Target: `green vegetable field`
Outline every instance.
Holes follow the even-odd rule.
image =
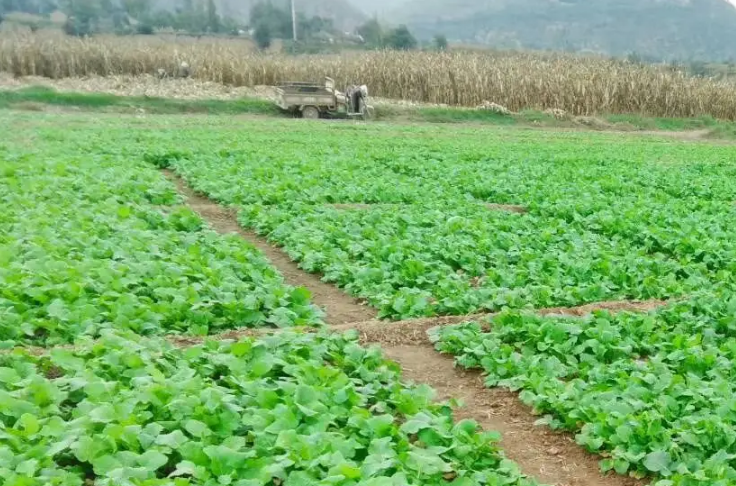
[[[143,161],[128,160],[111,145],[102,152],[80,153],[74,143],[46,143],[31,151],[4,150],[0,170],[0,224],[3,230],[0,236],[0,341],[6,346],[16,343],[53,344],[68,342],[81,335],[97,335],[104,328],[130,329],[144,336],[164,332],[190,332],[200,334],[236,326],[289,326],[319,323],[319,313],[309,305],[308,290],[288,288],[261,255],[239,238],[222,237],[205,228],[202,220],[190,209],[183,207],[173,185]],[[62,137],[64,132],[59,130],[48,137]]]
[[[20,352],[0,357],[0,400],[3,422],[0,447],[0,472],[6,484],[48,484],[83,485],[85,478],[94,477],[100,485],[183,485],[352,484],[398,486],[409,484],[496,484],[530,486],[535,483],[522,477],[516,467],[499,454],[494,434],[480,433],[476,423],[467,420],[454,423],[446,408],[432,403],[430,389],[401,385],[397,366],[384,360],[379,351],[362,349],[353,338],[284,334],[261,340],[247,339],[227,344],[212,343],[180,350],[160,340],[141,340],[109,333],[98,343],[86,343],[75,351],[55,351],[43,359]]]
[[[633,485],[632,476],[658,486],[736,485],[736,146],[662,136],[485,127],[335,123],[234,117],[97,115],[2,112],[0,141],[0,486],[70,485],[193,486],[431,486]],[[334,333],[330,311],[337,305],[352,306],[377,319],[344,324]],[[264,252],[262,239],[221,228],[250,229],[272,244]],[[505,402],[482,386],[519,393]],[[466,410],[446,398],[477,396]],[[309,285],[318,276],[335,294]],[[200,195],[196,201],[183,195],[187,187]],[[281,251],[291,267],[271,257]],[[203,201],[222,210],[215,218]]]
[[[568,133],[495,132],[492,140],[468,129],[449,134],[439,129],[415,129],[399,138],[383,127],[362,135],[350,127],[328,127],[317,137],[313,130],[284,133],[279,128],[248,132],[249,142],[236,142],[226,134],[206,138],[177,152],[179,134],[157,137],[155,159],[169,165],[195,188],[221,202],[239,208],[239,220],[283,246],[306,271],[323,273],[327,280],[370,302],[385,317],[399,318],[495,311],[503,308],[572,306],[605,300],[669,298],[684,295],[715,282],[730,282],[736,263],[736,184],[731,183],[736,167],[731,167],[733,147],[683,144]],[[524,214],[489,208],[488,204],[516,205],[528,211]],[[277,139],[279,150],[274,151],[267,140]]]
[[[732,484],[736,477],[734,446],[736,439],[736,338],[736,300],[731,293],[699,296],[647,315],[622,314],[615,317],[601,313],[584,319],[545,318],[509,311],[490,321],[491,330],[486,333],[478,322],[442,328],[433,336],[439,351],[456,355],[459,366],[483,369],[487,386],[502,386],[521,391],[520,398],[544,415],[544,422],[553,427],[578,432],[577,442],[592,451],[605,451],[606,458],[601,465],[618,473],[656,474],[668,479],[658,482],[657,486],[680,485]]]

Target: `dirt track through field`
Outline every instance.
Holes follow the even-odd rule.
[[[539,417],[533,415],[529,409],[521,403],[516,394],[501,388],[487,389],[479,372],[465,371],[455,368],[452,359],[441,355],[428,346],[389,346],[383,348],[385,355],[400,364],[405,378],[416,383],[427,383],[435,389],[439,400],[458,399],[465,405],[455,410],[456,419],[474,419],[486,430],[496,431],[502,434],[502,447],[507,457],[516,462],[524,473],[545,484],[560,486],[631,486],[645,484],[631,478],[614,475],[603,475],[600,471],[597,458],[587,453],[575,443],[570,434],[555,432],[545,426],[536,426],[535,422]]]
[[[313,302],[324,310],[326,315],[326,322],[330,324],[341,324],[368,320],[376,317],[376,312],[370,308],[347,295],[336,287],[321,281],[319,277],[301,270],[289,257],[284,251],[271,244],[264,238],[251,231],[244,230],[238,223],[235,216],[232,212],[195,192],[180,178],[171,171],[163,170],[166,177],[176,184],[179,192],[187,198],[187,205],[204,219],[217,231],[221,233],[237,233],[260,250],[282,274],[288,285],[304,287],[310,290]]]
[[[501,432],[503,449],[508,458],[518,463],[523,472],[546,484],[557,486],[636,486],[644,483],[628,477],[601,474],[598,464],[600,458],[587,453],[575,443],[571,434],[556,433],[545,427],[534,425],[537,419],[515,394],[503,389],[489,389],[484,386],[481,374],[455,368],[453,360],[438,353],[431,347],[426,331],[433,327],[486,318],[489,314],[418,319],[396,322],[376,321],[374,311],[332,286],[298,268],[284,251],[272,245],[265,239],[241,228],[232,212],[197,194],[171,171],[164,171],[165,175],[176,184],[181,194],[187,197],[187,205],[198,213],[217,231],[223,233],[237,233],[260,249],[283,275],[287,284],[307,287],[312,293],[312,301],[326,311],[326,321],[334,331],[358,330],[363,344],[379,344],[388,357],[401,365],[405,378],[413,382],[428,384],[436,390],[440,400],[454,398],[462,400],[465,406],[456,410],[457,418],[471,418],[479,422],[485,429]],[[536,312],[543,315],[583,316],[599,309],[617,311],[648,311],[665,303],[660,301],[645,302],[606,302],[574,308],[545,309]],[[234,330],[217,337],[222,339],[258,335],[279,330]],[[176,344],[184,346],[201,342],[201,338],[177,336],[170,339]]]

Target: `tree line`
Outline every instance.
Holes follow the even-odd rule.
[[[214,0],[184,0],[172,10],[154,9],[150,0],[0,0],[0,19],[5,14],[12,12],[22,12],[42,16],[47,16],[57,10],[63,12],[67,18],[63,28],[68,35],[82,36],[102,32],[110,32],[120,34],[152,34],[157,29],[171,29],[195,34],[212,33],[235,32],[245,26],[229,18],[223,18],[218,12]]]
[[[291,39],[293,34],[293,24],[290,10],[275,5],[270,1],[261,1],[250,10],[250,22],[254,39],[260,49],[267,49],[274,39]],[[365,47],[374,49],[383,48],[399,50],[409,50],[416,49],[420,43],[406,25],[400,25],[396,27],[387,29],[376,19],[370,19],[356,29],[358,37]],[[300,12],[297,16],[297,38],[308,43],[321,33],[340,37],[342,33],[338,32],[332,20],[316,16],[308,18]],[[433,44],[436,49],[445,50],[448,46],[448,40],[442,35],[436,35]]]
[[[251,7],[249,25],[220,15],[214,0],[182,0],[172,9],[153,9],[151,0],[0,0],[0,22],[4,13],[13,12],[22,12],[45,17],[58,10],[64,13],[67,18],[63,28],[68,35],[83,36],[106,32],[120,34],[153,34],[156,30],[167,29],[194,34],[238,34],[249,31],[259,48],[267,49],[274,39],[291,39],[293,31],[292,18],[288,1],[275,3],[270,0],[264,0]],[[333,19],[317,16],[308,17],[300,11],[296,18],[298,39],[302,45],[321,45],[326,41],[341,44],[350,42],[363,48],[380,49],[411,50],[419,47],[419,42],[406,25],[388,28],[384,26],[376,19],[370,19],[356,29],[355,35],[347,35],[335,26]],[[447,49],[447,40],[442,36],[436,36],[432,46],[439,50]]]

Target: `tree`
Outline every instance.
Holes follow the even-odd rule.
[[[384,44],[384,36],[382,27],[377,19],[371,19],[366,22],[357,29],[357,33],[362,37],[366,44],[372,47],[382,47]]]
[[[250,17],[250,23],[257,31],[260,26],[263,31],[268,30],[271,38],[290,38],[292,35],[292,21],[290,12],[279,8],[270,3],[259,2],[251,8]]]
[[[103,6],[98,0],[68,0],[62,3],[62,9],[67,16],[67,19],[64,25],[64,30],[67,35],[78,36],[86,36],[92,34],[101,17]]]
[[[146,0],[122,0],[121,5],[122,7],[128,15],[137,20],[140,20],[147,16],[149,11],[149,7],[150,3]]]
[[[435,49],[441,51],[445,51],[448,49],[449,45],[448,41],[445,35],[441,34],[438,34],[434,36],[433,43]]]
[[[307,19],[303,14],[300,14],[297,21],[299,36],[301,40],[312,38],[322,32],[332,34],[336,32],[334,25],[333,20],[317,16],[313,16],[311,19]]]
[[[254,34],[254,39],[259,49],[264,50],[271,46],[272,38],[272,34],[269,27],[266,23],[261,23],[256,26]]]
[[[391,48],[398,50],[409,50],[417,48],[418,43],[416,39],[411,33],[406,25],[401,25],[391,31],[386,38],[386,45]]]
[[[207,28],[209,32],[217,33],[221,31],[221,26],[220,17],[218,16],[214,0],[208,0],[207,5]]]
[[[65,33],[70,36],[82,37],[90,35],[92,32],[91,26],[89,20],[85,20],[78,18],[70,16],[65,22],[63,28]]]
[[[136,32],[140,35],[153,35],[154,33],[154,29],[152,25],[147,23],[139,23],[136,27]]]

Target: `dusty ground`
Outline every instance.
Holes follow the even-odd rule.
[[[0,89],[19,89],[31,86],[46,86],[62,92],[102,93],[120,96],[145,96],[186,100],[209,99],[230,100],[245,97],[253,97],[265,99],[274,99],[273,88],[266,86],[257,86],[252,88],[227,86],[222,84],[191,79],[160,79],[155,76],[122,76],[52,79],[36,76],[16,78],[6,73],[0,73]]]
[[[521,214],[528,212],[527,208],[523,206],[517,205],[500,204],[490,203],[486,203],[485,205],[489,210],[498,211],[503,211],[516,213]]]
[[[502,446],[507,456],[518,463],[523,472],[546,484],[561,486],[629,486],[644,484],[631,478],[614,475],[603,475],[600,471],[597,458],[587,453],[577,445],[569,434],[559,433],[534,424],[539,417],[532,414],[530,409],[522,404],[514,393],[499,388],[489,389],[485,387],[480,373],[460,370],[454,367],[452,359],[438,354],[430,346],[382,346],[386,355],[401,365],[404,377],[416,383],[427,383],[435,389],[439,400],[458,399],[465,405],[455,411],[457,419],[469,418],[478,421],[485,430],[496,431],[502,434]]]
[[[139,97],[144,96],[185,100],[200,100],[205,99],[232,100],[246,97],[270,100],[276,99],[273,86],[234,87],[212,82],[190,79],[160,79],[154,75],[138,76],[119,76],[53,79],[37,76],[16,78],[8,73],[0,72],[0,89],[19,89],[31,86],[45,86],[61,92],[102,93],[123,96]],[[371,104],[380,106],[388,104],[398,107],[427,106],[445,106],[402,100],[393,100],[371,97]]]
[[[191,79],[160,79],[154,75],[132,76],[120,76],[52,79],[35,76],[16,78],[8,73],[0,72],[0,90],[8,90],[19,89],[31,86],[45,86],[61,92],[103,93],[120,96],[153,97],[183,100],[233,100],[246,97],[272,101],[276,98],[273,86],[234,87],[212,82]],[[712,130],[708,129],[680,131],[639,130],[635,127],[624,124],[613,124],[596,117],[574,117],[553,125],[521,122],[525,126],[547,130],[576,131],[598,131],[630,133],[641,136],[656,136],[688,142],[698,142],[705,141],[722,144],[733,144],[734,140],[719,140],[712,135]],[[413,121],[408,109],[420,107],[447,107],[448,105],[434,104],[411,101],[371,97],[370,102],[378,110],[390,110],[393,121],[404,123]],[[26,103],[15,107],[19,109],[56,112],[79,111],[78,107],[57,107],[35,103]],[[497,205],[498,207],[488,209],[524,212],[525,208],[518,206],[509,206]],[[467,121],[461,122],[469,125],[482,124],[482,122]]]

